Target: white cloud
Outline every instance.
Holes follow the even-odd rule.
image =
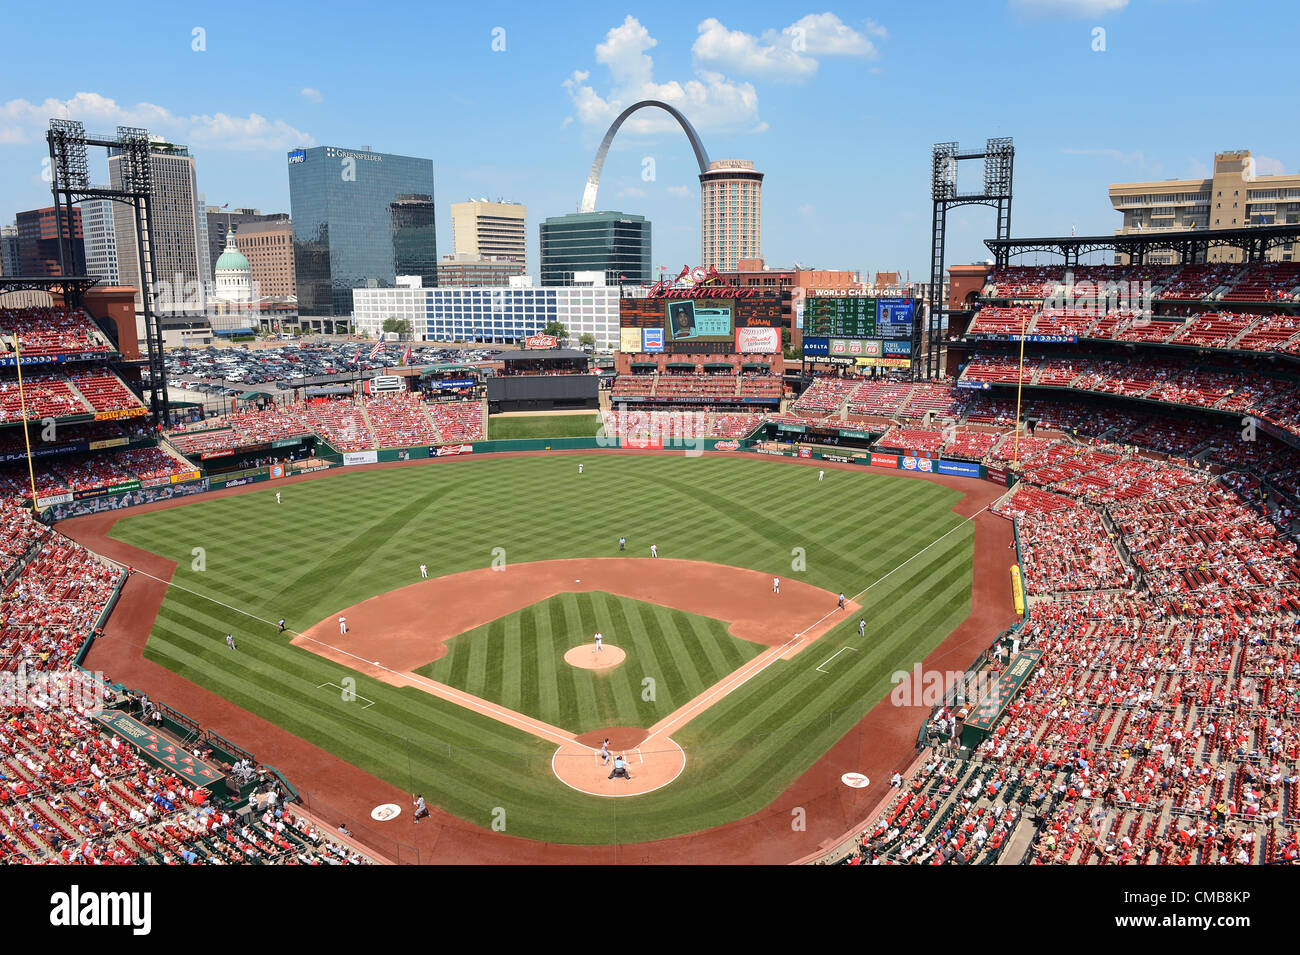
[[[599,93],[590,82],[590,71],[576,70],[562,84],[569,94],[577,120],[585,126],[606,127],[625,109],[636,102],[648,99],[662,100],[680,110],[697,129],[746,129],[757,123],[758,111],[757,94],[751,84],[734,82],[716,71],[697,69],[695,78],[657,82],[653,75],[653,61],[647,52],[658,43],[635,17],[629,15],[622,24],[609,30],[604,40],[596,46],[596,60],[609,71],[611,86],[607,93]],[[677,122],[661,111],[640,111],[625,122],[622,129],[640,134],[677,130]]]
[[[672,195],[681,197],[685,197],[689,195],[689,189],[685,186],[676,185],[667,187],[667,192]]]
[[[645,197],[646,192],[639,187],[629,186],[619,190],[617,197]]]
[[[321,103],[323,100],[323,95],[320,90],[309,87],[305,87],[300,91],[301,95],[313,103]]]
[[[270,120],[256,113],[241,117],[224,113],[180,115],[156,104],[140,103],[129,107],[96,93],[79,92],[67,100],[49,98],[37,105],[21,98],[0,104],[0,142],[27,143],[39,141],[43,137],[50,118],[81,120],[90,133],[111,133],[117,125],[142,127],[179,143],[201,145],[211,149],[257,150],[315,145],[314,137],[280,120]]]
[[[1065,154],[1072,155],[1088,156],[1128,164],[1146,165],[1146,160],[1143,152],[1139,150],[1127,153],[1111,148],[1077,148],[1063,147],[1060,151]]]
[[[1274,175],[1281,175],[1285,173],[1285,168],[1283,162],[1278,159],[1261,156],[1253,157],[1255,161],[1255,171],[1257,176]]]
[[[769,131],[770,127],[766,121],[762,121],[748,131],[753,134],[760,134]]]
[[[561,124],[561,129],[564,129],[573,124],[574,120],[573,116],[566,116]]]
[[[1100,17],[1123,10],[1128,4],[1128,0],[1009,0],[1009,6],[1014,11],[1036,17],[1050,17],[1059,16],[1076,18],[1091,17]]]
[[[708,18],[698,25],[698,36],[691,49],[697,64],[706,64],[739,74],[761,76],[778,81],[799,82],[815,75],[819,65],[819,57],[848,57],[874,59],[879,53],[867,34],[878,37],[887,35],[883,28],[868,19],[861,33],[846,25],[832,13],[807,15],[780,30],[767,30],[760,37],[737,30],[731,30],[715,18]]]

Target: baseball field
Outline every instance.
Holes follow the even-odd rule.
[[[347,472],[123,516],[110,536],[177,563],[143,655],[192,682],[471,824],[534,840],[587,845],[655,840],[735,821],[766,806],[889,693],[891,674],[923,659],[971,613],[972,526],[951,510],[963,494],[937,483],[862,471],[789,467],[735,457],[595,454],[546,457],[476,457],[401,468]],[[680,766],[642,796],[610,799],[557,777],[557,745],[575,739],[583,766],[594,739],[616,729],[616,744],[645,749],[630,758],[633,777],[662,750],[684,753]],[[596,659],[590,643],[596,631],[627,659],[605,671],[565,660],[570,651]],[[847,611],[835,610],[840,591],[851,601]],[[348,616],[349,633],[339,634],[338,616]]]

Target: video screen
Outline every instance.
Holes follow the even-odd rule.
[[[731,341],[734,336],[734,321],[731,301],[689,298],[689,300],[669,300],[665,308],[666,327],[670,341],[675,342],[699,341],[704,342]]]

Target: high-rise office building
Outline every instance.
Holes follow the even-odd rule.
[[[234,233],[236,247],[246,258],[251,268],[251,280],[259,298],[287,298],[295,295],[292,225],[286,216],[283,220],[263,217],[261,221],[251,221],[240,225]]]
[[[455,203],[450,205],[454,248],[455,254],[481,260],[494,259],[511,259],[526,267],[526,207],[519,203],[470,199],[462,203]]]
[[[708,171],[699,175],[701,186],[701,265],[723,271],[737,271],[740,259],[761,259],[761,193],[764,174],[756,171],[751,160],[721,160],[710,162]]]
[[[73,207],[70,233],[66,216],[56,224],[56,211],[55,206],[17,213],[16,220],[18,247],[18,263],[17,274],[25,276],[51,276],[63,274],[76,275],[85,274],[85,253],[81,210]],[[59,244],[61,232],[65,238],[70,234],[72,239],[70,247],[71,259],[61,265]]]
[[[420,276],[423,287],[437,287],[436,232],[433,197],[427,194],[401,194],[390,204],[394,267],[395,275]]]
[[[18,236],[16,225],[0,226],[0,275],[14,276],[19,275]]]
[[[603,273],[607,284],[647,284],[651,279],[651,223],[642,216],[616,212],[591,212],[549,217],[540,224],[541,285],[573,285],[575,272],[592,271]]]
[[[119,276],[116,246],[116,234],[114,221],[113,200],[101,199],[83,199],[79,204],[81,214],[86,258],[85,267],[86,274],[99,278],[101,286],[115,286],[119,284]]]
[[[1111,184],[1108,194],[1113,207],[1124,216],[1117,235],[1158,235],[1163,231],[1178,231],[1239,229],[1267,225],[1300,225],[1300,174],[1258,175],[1249,149],[1216,153],[1210,177]],[[1269,259],[1300,261],[1300,242],[1272,247],[1264,256]],[[1230,247],[1213,247],[1206,252],[1208,262],[1241,262],[1241,250]],[[1152,264],[1177,264],[1177,253],[1166,250],[1148,253],[1146,261]],[[1120,264],[1128,264],[1122,254]]]
[[[205,217],[207,229],[207,247],[210,260],[215,263],[226,247],[226,240],[228,232],[242,230],[248,223],[279,222],[287,225],[291,216],[286,212],[280,213],[263,214],[257,208],[231,208],[205,205]]]
[[[426,224],[425,212],[431,209],[435,187],[432,160],[369,151],[323,146],[290,151],[288,165],[296,285],[300,315],[348,317],[352,310],[352,289],[370,287],[394,287],[398,264],[430,263],[436,276],[436,238],[431,217]],[[417,204],[393,208],[400,201]]]
[[[206,244],[206,223],[197,184],[196,164],[187,147],[153,138],[150,144],[152,188],[151,209],[154,234],[149,243],[154,262],[154,272],[162,287],[157,290],[159,311],[191,310],[201,307],[202,299],[194,293],[211,287],[211,260]],[[135,220],[129,206],[115,202],[114,213],[119,276],[121,283],[137,288],[137,308],[141,303],[142,264],[139,260]],[[122,187],[121,155],[115,147],[108,149],[110,183],[114,189]]]

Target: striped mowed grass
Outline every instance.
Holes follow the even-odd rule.
[[[648,728],[762,652],[761,645],[731,637],[724,621],[598,591],[560,594],[446,641],[447,655],[415,672],[576,734],[612,726]],[[616,646],[628,655],[618,667],[602,671],[571,666],[563,659],[567,650],[590,643],[599,630],[607,649]]]
[[[247,494],[198,500],[170,509],[124,516],[112,536],[177,561],[176,573],[146,646],[146,657],[346,760],[479,826],[490,826],[495,808],[507,809],[509,833],[534,839],[587,844],[649,840],[690,832],[745,816],[766,806],[890,691],[890,675],[924,658],[969,612],[973,528],[950,510],[960,492],[912,478],[831,469],[819,484],[815,469],[759,459],[609,454],[505,458],[475,457],[390,469],[334,474],[295,485],[260,485]],[[628,537],[628,556],[644,557],[655,542],[661,555],[737,566],[863,596],[868,627],[864,640],[848,619],[790,661],[778,662],[691,720],[673,736],[687,751],[687,768],[673,785],[643,797],[612,800],[577,793],[557,781],[549,768],[554,745],[414,688],[394,688],[290,645],[273,624],[282,616],[298,632],[366,598],[415,581],[422,561],[433,577],[489,566],[496,556],[509,562],[616,556],[618,536]],[[331,688],[350,676],[369,707]],[[820,672],[816,667],[843,646],[854,646]],[[235,632],[240,652],[226,650],[224,635]],[[257,755],[257,740],[235,740]]]

